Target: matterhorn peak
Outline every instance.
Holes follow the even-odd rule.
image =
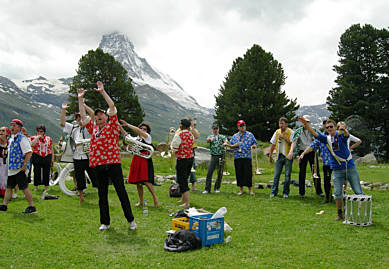
[[[151,66],[146,59],[142,58],[136,53],[134,45],[132,43],[125,34],[117,32],[103,35],[102,39],[99,46],[103,51],[113,56],[126,70],[128,75],[132,80],[134,86],[148,85],[164,93],[181,105],[188,109],[192,109],[202,111],[203,109],[196,101],[193,97],[183,90],[181,86],[168,75],[159,71],[154,67]]]

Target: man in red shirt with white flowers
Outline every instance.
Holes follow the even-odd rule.
[[[107,230],[110,226],[110,221],[108,199],[108,184],[110,178],[120,200],[125,217],[129,223],[130,230],[135,230],[137,226],[134,220],[128,195],[125,189],[121,165],[120,152],[118,144],[120,129],[120,125],[118,121],[116,108],[112,100],[105,91],[102,82],[98,81],[96,91],[103,96],[109,107],[107,112],[101,109],[96,109],[94,113],[95,115],[95,123],[91,122],[90,118],[86,116],[84,104],[84,89],[78,89],[79,110],[83,121],[88,131],[91,135],[89,162],[90,167],[94,168],[97,176],[100,214],[100,219],[101,225],[98,230],[102,231]]]

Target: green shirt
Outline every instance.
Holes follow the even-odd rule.
[[[224,149],[222,145],[227,139],[226,136],[218,134],[219,135],[211,135],[207,137],[207,139],[212,138],[214,138],[214,140],[210,142],[210,151],[211,155],[222,155],[224,151]]]

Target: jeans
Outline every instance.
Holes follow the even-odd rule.
[[[274,172],[273,185],[272,190],[272,194],[277,195],[280,176],[282,172],[283,167],[285,164],[285,179],[283,189],[283,194],[285,194],[289,195],[290,189],[290,182],[292,166],[293,160],[290,160],[286,158],[283,154],[279,154],[278,158],[275,163]]]
[[[110,220],[108,198],[108,191],[109,179],[111,179],[117,194],[119,198],[124,215],[128,222],[133,222],[134,218],[131,208],[130,202],[124,184],[123,176],[122,171],[121,164],[110,164],[106,165],[100,165],[95,168],[96,173],[98,181],[98,194],[99,198],[100,218],[100,223],[108,225],[110,224]]]
[[[211,155],[211,158],[210,163],[208,167],[208,170],[206,178],[206,183],[205,190],[209,192],[211,191],[212,180],[212,176],[214,171],[216,168],[217,167],[219,167],[222,156],[223,155]],[[216,182],[214,187],[216,191],[217,190],[220,188],[222,173],[218,173]]]
[[[334,192],[335,200],[342,199],[343,197],[343,184],[345,183],[345,179],[349,181],[350,185],[353,190],[355,194],[363,194],[358,173],[356,168],[355,166],[345,169],[337,170],[333,170],[333,174]]]

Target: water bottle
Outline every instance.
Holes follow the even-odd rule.
[[[143,210],[143,214],[144,216],[148,216],[148,209],[146,200],[144,200]]]
[[[212,219],[219,218],[223,216],[224,216],[227,211],[226,207],[223,207],[219,208],[216,212],[211,218]]]
[[[230,235],[225,239],[225,243],[227,243],[231,242],[232,238],[232,236]]]

